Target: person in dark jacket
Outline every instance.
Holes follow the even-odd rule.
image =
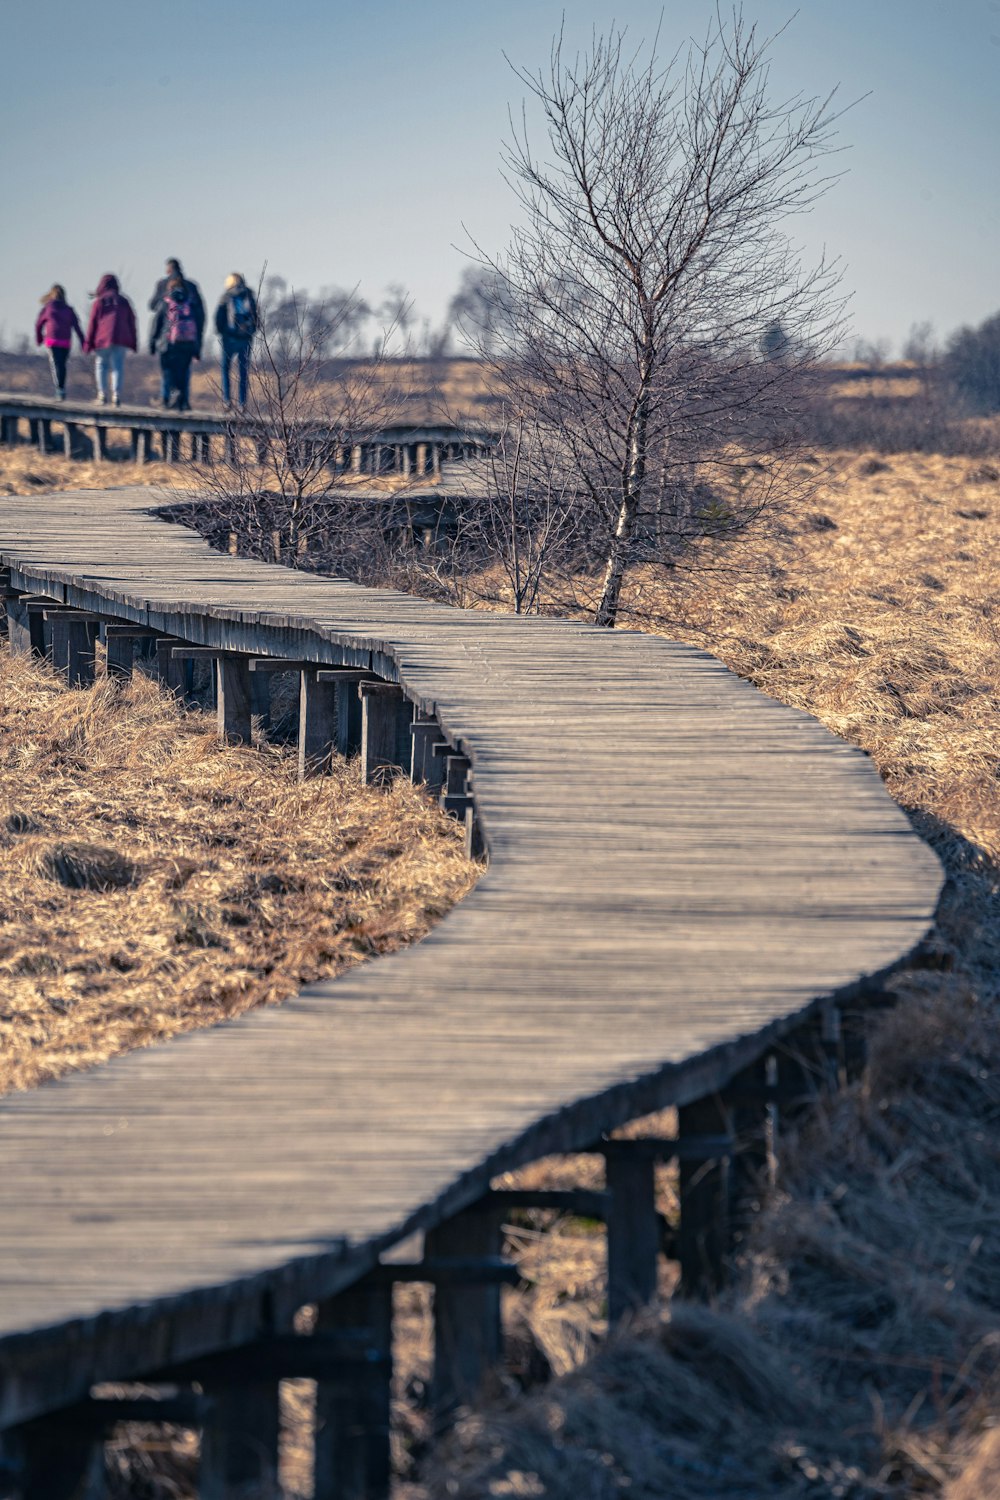
[[[122,380],[126,350],[136,351],[137,344],[135,314],[130,301],[120,292],[117,278],[112,274],[106,274],[101,279],[93,296],[86,338],[83,347],[85,353],[94,352],[98,404],[105,404],[108,398],[108,378],[110,374],[110,397],[115,406],[120,405]]]
[[[231,391],[230,378],[232,362],[235,356],[238,366],[238,404],[242,408],[246,407],[250,355],[253,339],[258,327],[258,314],[255,296],[239,273],[232,273],[227,277],[223,293],[215,312],[215,327],[221,343],[221,378],[223,402],[228,408],[231,404]]]
[[[189,409],[190,366],[193,360],[200,359],[203,331],[203,305],[190,296],[190,285],[180,276],[174,276],[168,283],[167,290],[154,315],[149,344],[150,354],[159,353],[161,372],[161,398],[164,406],[181,411]]]
[[[84,346],[84,335],[75,311],[67,302],[64,288],[59,284],[54,284],[40,300],[42,307],[36,321],[35,329],[36,345],[40,346],[44,343],[48,353],[57,399],[64,402],[66,396],[66,373],[74,329],[80,341]]]
[[[200,320],[203,327],[205,319],[204,305],[198,285],[185,277],[180,262],[174,257],[165,262],[166,275],[157,281],[153,294],[149,302],[149,310],[155,314],[164,298],[170,281],[177,276],[187,285],[190,299],[197,304],[200,310]]]

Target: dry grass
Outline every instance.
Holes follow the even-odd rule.
[[[25,1088],[121,1052],[288,997],[302,984],[419,938],[472,884],[476,869],[464,857],[461,830],[405,779],[385,791],[361,786],[355,762],[338,764],[331,776],[296,784],[294,757],[285,749],[222,749],[208,715],[187,711],[140,673],[122,690],[103,682],[85,691],[68,691],[48,670],[4,651],[0,655],[0,963],[4,991],[0,1023],[0,1089]]]

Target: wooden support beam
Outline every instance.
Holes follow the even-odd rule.
[[[105,632],[106,666],[106,674],[109,679],[125,682],[131,678],[134,664],[134,636],[130,633],[122,633],[109,626]]]
[[[66,420],[63,424],[63,453],[65,458],[70,459],[78,456],[80,446],[78,424]]]
[[[12,654],[30,654],[33,650],[32,627],[32,617],[24,599],[16,596],[8,596],[6,600],[6,611],[9,647]]]
[[[15,1492],[19,1500],[88,1500],[102,1492],[97,1487],[103,1477],[103,1450],[93,1433],[64,1420],[59,1412],[27,1424],[5,1435],[5,1446],[9,1446],[17,1479]]]
[[[198,1490],[199,1500],[242,1500],[249,1493],[269,1495],[277,1493],[278,1462],[280,1438],[279,1386],[275,1379],[235,1384],[228,1383],[215,1387],[206,1382],[205,1391],[211,1401],[209,1415],[202,1430]]]
[[[317,1376],[315,1418],[313,1500],[387,1500],[391,1483],[390,1418],[392,1335],[392,1285],[386,1282],[366,1278],[340,1294],[317,1305],[316,1336],[363,1328],[373,1354],[380,1362],[348,1389]]]
[[[106,461],[108,456],[107,445],[107,429],[96,422],[93,427],[93,457],[96,462]]]
[[[45,617],[51,620],[53,665],[65,678],[70,687],[89,687],[95,679],[95,654],[99,626],[97,616],[67,612],[51,615],[47,612]]]
[[[434,748],[440,741],[440,728],[435,720],[421,720],[413,721],[410,727],[412,739],[411,764],[411,779],[417,784],[425,785],[432,794],[439,794],[444,784],[444,766],[441,757],[435,755]]]
[[[726,1133],[729,1121],[724,1103],[718,1095],[709,1095],[678,1108],[678,1139],[680,1218],[678,1249],[681,1273],[680,1290],[686,1296],[708,1296],[720,1287],[730,1246],[729,1191],[729,1162],[732,1152],[732,1140]],[[726,1148],[720,1151],[712,1145],[713,1138]]]
[[[338,735],[338,697],[343,690],[336,681],[318,680],[317,674],[303,669],[300,674],[298,751],[298,778],[300,782],[310,775],[322,774],[330,769],[331,754],[337,749]]]
[[[412,718],[413,705],[396,684],[362,681],[359,685],[362,703],[362,780],[368,784],[387,779],[409,767],[411,756],[409,728]]]
[[[394,1261],[379,1265],[369,1273],[374,1279],[392,1283],[396,1282],[425,1283],[438,1286],[516,1285],[521,1278],[516,1266],[498,1254],[473,1254],[464,1255],[426,1255],[424,1259],[412,1262]],[[490,1199],[484,1198],[482,1202],[486,1204]]]
[[[248,669],[253,674],[260,674],[305,671],[316,665],[301,659],[265,658],[256,657],[248,659]]]
[[[174,658],[173,651],[179,644],[177,640],[171,637],[162,637],[157,639],[155,646],[155,674],[165,689],[177,696],[182,696],[185,691],[185,669],[182,661]]]
[[[284,1333],[265,1336],[252,1343],[157,1369],[154,1382],[161,1384],[253,1384],[290,1378],[321,1378],[348,1386],[367,1370],[384,1359],[369,1328],[352,1326],[343,1328],[322,1328],[311,1334]]]
[[[252,743],[252,707],[250,675],[246,658],[230,655],[217,655],[215,664],[217,699],[217,716],[218,730],[221,740],[232,745]]]
[[[478,1396],[490,1371],[498,1367],[502,1352],[500,1281],[490,1278],[464,1284],[461,1279],[435,1280],[434,1307],[434,1363],[431,1387],[431,1403],[439,1418],[446,1418],[458,1405],[470,1403]],[[425,1274],[446,1262],[457,1266],[470,1259],[481,1262],[483,1269],[495,1266],[500,1275],[500,1230],[498,1206],[488,1198],[459,1213],[427,1233],[425,1240]]]
[[[759,1212],[770,1180],[773,1160],[773,1129],[777,1089],[777,1064],[772,1054],[766,1054],[735,1076],[723,1091],[721,1097],[733,1143],[733,1153],[730,1159],[728,1182],[731,1249],[736,1251],[745,1240],[754,1219]]]
[[[701,1161],[710,1157],[731,1155],[733,1148],[733,1139],[729,1131],[701,1132],[692,1130],[681,1137],[602,1138],[592,1149],[605,1155],[638,1156],[657,1162],[668,1162],[674,1160]]]
[[[607,1142],[610,1149],[605,1151],[606,1187],[611,1199],[607,1222],[607,1299],[609,1324],[613,1324],[655,1301],[657,1293],[660,1228],[655,1202],[655,1156],[647,1153],[614,1150],[615,1142]]]

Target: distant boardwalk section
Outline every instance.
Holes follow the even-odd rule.
[[[264,428],[251,417],[208,411],[175,412],[155,406],[127,405],[111,407],[90,402],[67,402],[11,392],[0,392],[0,446],[30,442],[43,453],[58,452],[69,458],[107,459],[109,433],[127,433],[130,456],[136,462],[210,462],[222,457],[234,438],[264,438]],[[490,450],[497,436],[492,430],[475,424],[401,423],[384,427],[361,430],[334,450],[333,459],[337,469],[358,474],[392,474],[405,478],[439,477],[444,461],[481,456]],[[329,434],[303,424],[297,440],[307,443],[311,435],[328,446]]]

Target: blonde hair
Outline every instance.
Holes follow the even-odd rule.
[[[46,292],[39,300],[41,304],[46,304],[51,301],[66,301],[66,296],[64,287],[59,284],[53,284],[49,291]]]
[[[225,283],[225,290],[232,290],[243,287],[245,284],[244,277],[238,273],[230,273],[227,277]]]

